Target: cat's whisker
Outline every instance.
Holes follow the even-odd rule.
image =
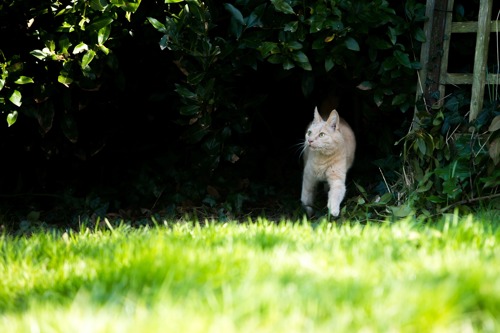
[[[291,146],[293,147],[290,148],[293,148],[295,152],[299,154],[299,158],[303,158],[302,157],[307,147],[304,141],[303,140]]]

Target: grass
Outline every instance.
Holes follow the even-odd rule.
[[[166,226],[136,229],[121,226],[112,230],[71,232],[40,232],[27,237],[1,236],[0,257],[0,332],[393,332],[500,332],[500,228],[494,217],[461,217],[451,215],[434,224],[424,224],[408,219],[390,223],[362,224],[302,223],[256,221],[252,223],[210,223],[205,226],[179,222]]]

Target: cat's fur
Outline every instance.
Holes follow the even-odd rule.
[[[320,182],[325,181],[329,184],[329,189],[327,205],[330,215],[337,217],[340,212],[340,204],[344,197],[346,190],[345,182],[348,169],[352,166],[354,159],[356,144],[355,136],[352,130],[346,121],[340,117],[337,111],[333,110],[325,122],[315,107],[314,117],[306,132],[304,143],[304,160],[305,164],[304,168],[301,201],[308,215],[311,216],[313,212],[314,196],[315,187]]]

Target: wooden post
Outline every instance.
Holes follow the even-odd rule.
[[[423,28],[426,40],[426,42],[422,43],[421,49],[420,60],[422,65],[421,69],[417,73],[418,77],[417,88],[416,100],[425,95],[424,93],[426,89],[427,75],[427,66],[429,59],[429,42],[431,38],[432,32],[432,19],[425,22]],[[434,1],[436,0],[427,0],[426,5],[426,9],[425,16],[428,18],[432,18],[435,4]],[[424,103],[427,108],[427,102],[424,99]]]
[[[454,0],[449,0],[446,8],[444,28],[443,37],[443,44],[441,64],[440,72],[439,89],[439,95],[440,97],[435,106],[435,107],[440,108],[443,106],[445,97],[445,90],[448,78],[447,79],[448,69],[449,52],[450,46],[452,26]]]
[[[427,6],[432,6],[433,9],[430,39],[428,40],[429,48],[428,53],[429,55],[428,62],[423,64],[426,68],[426,77],[421,77],[424,82],[424,100],[426,104],[431,107],[445,96],[439,96],[440,86],[440,79],[442,56],[443,56],[444,36],[446,21],[446,17],[448,5],[448,0],[431,0],[427,2]]]
[[[478,17],[478,26],[475,52],[471,100],[471,106],[469,117],[469,121],[475,120],[482,109],[486,79],[486,71],[491,24],[491,15],[493,0],[481,0]]]

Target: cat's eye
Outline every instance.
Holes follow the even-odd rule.
[[[310,136],[312,133],[312,131],[310,130],[307,131],[307,136]]]
[[[319,137],[324,137],[325,135],[325,133],[324,132],[320,132],[319,135]]]

